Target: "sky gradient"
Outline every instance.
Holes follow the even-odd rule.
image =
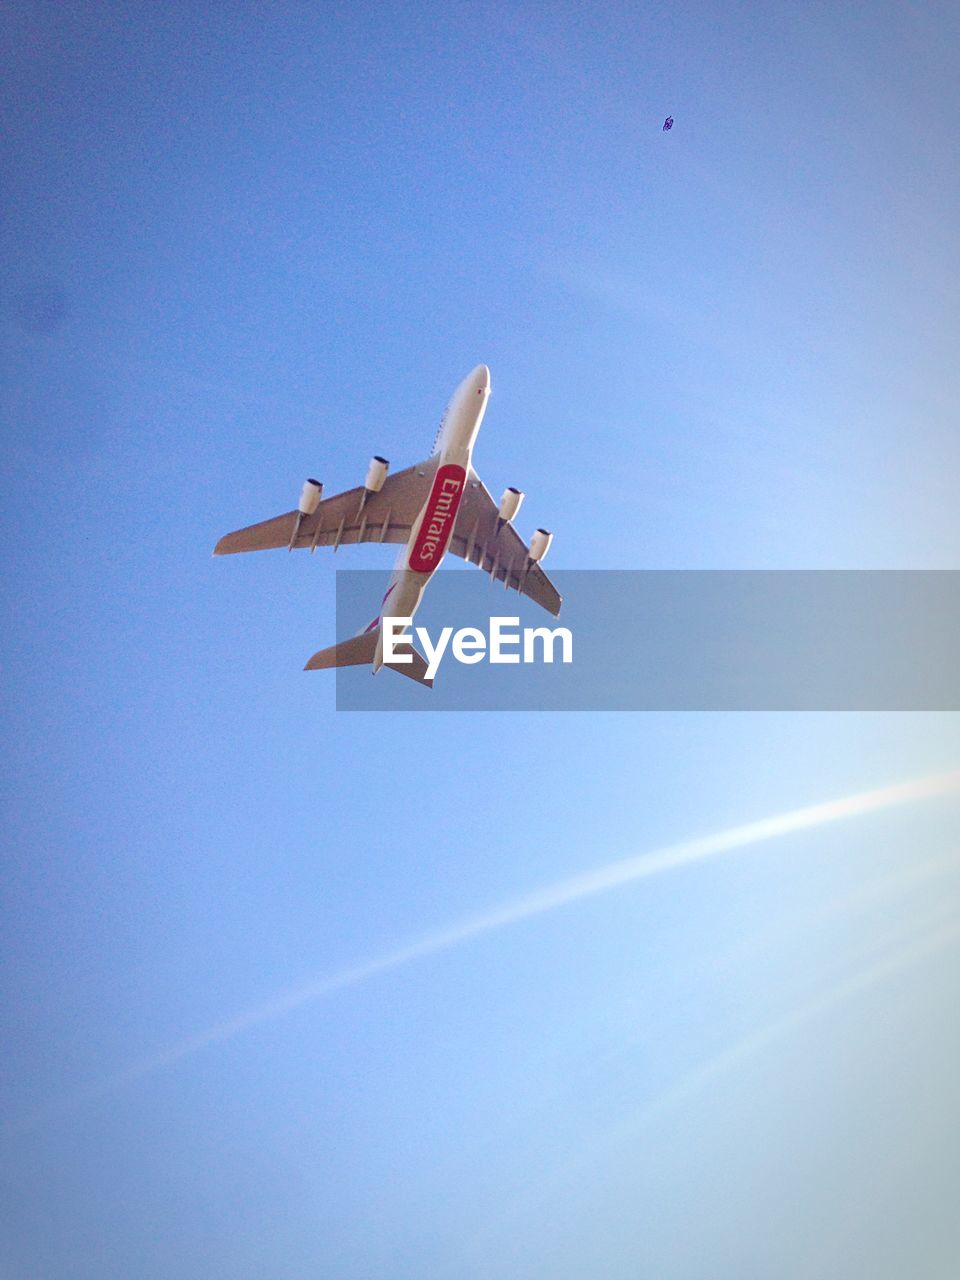
[[[526,490],[519,530],[554,529],[553,568],[957,568],[959,98],[953,65],[960,24],[953,6],[621,5],[180,5],[11,3],[0,36],[3,192],[0,299],[5,740],[0,1278],[509,1280],[757,1277],[948,1280],[958,1272],[958,801],[948,788],[635,877],[439,946],[426,942],[624,863],[799,810],[942,775],[960,767],[959,718],[945,714],[337,714],[332,679],[300,668],[335,632],[335,567],[389,567],[392,548],[212,559],[220,534],[291,508],[307,474],[334,491],[359,483],[374,452],[402,466],[426,455],[453,386],[482,360],[494,387],[474,459],[489,488]]]

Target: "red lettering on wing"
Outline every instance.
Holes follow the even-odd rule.
[[[438,468],[425,506],[417,537],[409,557],[409,567],[416,572],[431,572],[437,565],[445,552],[452,533],[463,492],[466,476],[465,468],[455,464],[446,464]]]

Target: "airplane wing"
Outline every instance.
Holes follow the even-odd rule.
[[[461,503],[449,550],[490,573],[492,579],[527,596],[556,616],[560,613],[562,599],[554,586],[538,564],[529,564],[528,549],[510,522],[498,526],[498,505],[472,468]]]
[[[295,528],[297,533],[292,546],[299,548],[334,547],[365,542],[405,543],[409,538],[412,527],[425,501],[437,462],[435,457],[427,461],[388,476],[379,492],[370,494],[361,486],[321,501],[314,514],[303,516],[297,529],[299,511],[295,510],[226,535],[218,541],[213,554],[221,555],[290,546]]]

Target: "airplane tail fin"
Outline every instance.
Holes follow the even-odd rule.
[[[375,658],[379,636],[379,627],[365,632],[315,653],[306,663],[305,670],[329,669],[339,667],[372,664]],[[384,663],[390,669],[431,688],[434,680],[426,678],[427,662],[411,643],[399,643],[395,647],[398,654],[409,653],[412,657],[412,663]]]

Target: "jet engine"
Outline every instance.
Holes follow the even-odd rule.
[[[310,515],[314,514],[320,502],[323,489],[323,484],[315,479],[308,478],[303,485],[298,506],[299,514],[304,515]]]
[[[303,484],[298,504],[298,508],[292,528],[288,545],[288,550],[292,550],[296,544],[304,517],[312,515],[316,512],[321,499],[323,487],[322,483],[312,478],[308,478]]]
[[[374,456],[369,465],[364,485],[367,493],[378,493],[382,488],[387,477],[389,461],[379,456]]]
[[[519,510],[524,498],[523,492],[510,486],[504,492],[500,500],[498,515],[498,519],[501,524],[512,521]]]
[[[553,534],[539,527],[532,537],[528,555],[531,562],[538,563],[544,558],[552,542]]]

